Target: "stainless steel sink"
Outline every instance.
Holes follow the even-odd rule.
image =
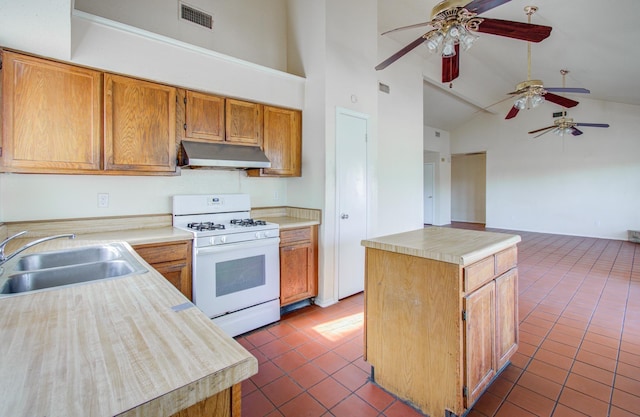
[[[122,258],[122,249],[113,245],[100,245],[59,251],[45,252],[24,256],[20,258],[16,266],[15,270],[20,271],[26,271],[73,265],[106,261]]]
[[[134,269],[128,261],[120,260],[113,260],[109,261],[97,262],[77,265],[23,272],[11,275],[8,280],[3,292],[11,294],[85,282],[127,275],[133,273]]]
[[[147,270],[123,244],[117,243],[111,243],[70,249],[38,253],[24,256],[16,260],[13,265],[5,264],[4,279],[0,280],[4,282],[0,288],[0,295],[6,295],[76,284],[98,280],[119,277],[147,272]]]

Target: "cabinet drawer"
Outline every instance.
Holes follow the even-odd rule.
[[[303,228],[292,229],[286,230],[281,230],[280,232],[281,246],[292,242],[311,241],[311,227],[305,227]]]
[[[505,272],[512,268],[517,266],[517,246],[512,247],[500,252],[495,255],[495,275],[500,275]]]
[[[494,256],[492,255],[473,264],[464,268],[464,291],[468,293],[480,287],[485,283],[491,280],[495,275],[495,263]]]
[[[188,250],[191,243],[190,241],[185,241],[183,242],[169,243],[133,246],[134,250],[146,261],[150,264],[174,261],[179,260],[184,260],[188,258]]]

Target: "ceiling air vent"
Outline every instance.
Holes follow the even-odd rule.
[[[180,18],[196,24],[209,29],[212,29],[213,19],[212,15],[204,12],[184,3],[180,3]]]
[[[379,82],[379,91],[389,94],[390,93],[390,89],[389,85],[387,85],[383,83]]]

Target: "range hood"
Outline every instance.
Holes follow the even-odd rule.
[[[233,145],[221,143],[211,143],[188,141],[182,140],[182,147],[181,166],[200,167],[209,167],[234,169],[255,168],[267,168],[271,167],[271,163],[260,147],[250,146]]]

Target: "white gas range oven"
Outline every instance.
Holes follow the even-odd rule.
[[[246,194],[210,194],[206,195],[173,195],[173,226],[193,233],[194,237],[192,273],[193,281],[193,300],[195,305],[232,337],[280,320],[279,228],[277,224],[250,218],[250,196]]]

